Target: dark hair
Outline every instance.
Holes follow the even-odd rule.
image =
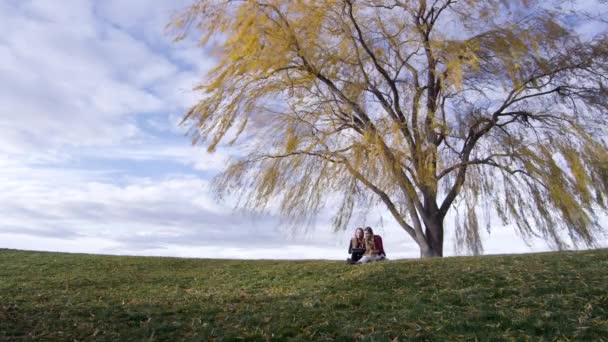
[[[355,233],[354,236],[357,237],[357,233],[360,229],[362,231],[362,235],[364,233],[364,229],[360,227],[358,227],[355,229]]]
[[[366,231],[373,235],[373,231],[371,227],[369,227],[369,226],[365,228],[364,231],[364,232]]]

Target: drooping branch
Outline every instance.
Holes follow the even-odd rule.
[[[401,109],[399,92],[393,79],[379,62],[378,58],[370,48],[364,39],[362,31],[353,13],[353,5],[351,0],[345,0],[348,6],[349,17],[357,33],[357,40],[372,60],[375,67],[385,80],[389,86],[393,95],[393,108],[391,108],[383,97],[377,93],[378,98],[398,124],[404,136],[407,140],[412,150],[414,150],[415,143],[409,130],[407,121],[404,114]]]
[[[406,223],[401,214],[396,207],[387,194],[372,183],[368,180],[351,165],[348,161],[344,161],[344,164],[349,172],[358,180],[380,197],[396,220],[405,231],[417,241],[424,241],[423,235],[421,236],[419,235],[423,232],[419,229],[416,229]]]

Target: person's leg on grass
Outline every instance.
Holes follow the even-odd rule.
[[[364,256],[357,262],[359,264],[363,264],[371,261],[370,258],[372,258],[368,256]]]
[[[366,263],[378,261],[383,259],[382,258],[380,255],[375,255],[377,256],[365,256],[357,263]]]

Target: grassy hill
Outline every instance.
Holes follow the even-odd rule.
[[[393,261],[354,266],[334,261],[244,261],[84,255],[0,250],[0,340],[23,339],[100,340],[131,339],[169,340],[192,339],[303,340],[453,340],[468,339],[491,340],[605,340],[608,336],[608,250],[538,254]]]

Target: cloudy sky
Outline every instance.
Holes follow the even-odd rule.
[[[234,211],[229,203],[218,203],[208,191],[209,180],[224,166],[232,151],[221,149],[212,156],[199,147],[192,147],[177,123],[187,107],[196,101],[197,95],[190,90],[214,61],[191,41],[173,43],[163,29],[171,15],[185,6],[189,0],[0,0],[0,113],[0,248],[115,254],[226,258],[299,258],[344,259],[349,232],[332,233],[327,216],[320,217],[315,230],[297,233],[277,228],[278,219],[270,215],[257,217]],[[379,207],[360,225],[372,225],[384,238],[389,258],[417,257],[419,253],[416,246]],[[541,251],[549,249],[542,241],[533,241],[530,246],[521,242],[509,227],[494,226],[491,234],[483,235],[486,253],[503,253]],[[453,242],[448,228],[445,254],[453,255]]]

